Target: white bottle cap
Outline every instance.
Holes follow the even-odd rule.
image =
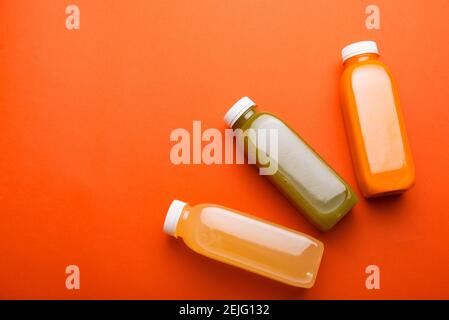
[[[343,48],[342,51],[342,57],[344,63],[347,59],[348,59],[357,55],[367,53],[372,53],[379,54],[378,48],[376,42],[372,41],[360,41],[362,42],[357,42],[349,45]]]
[[[187,203],[178,200],[174,200],[170,206],[167,213],[163,229],[165,233],[171,236],[177,237],[176,234],[176,230],[179,219],[184,208],[187,204]]]
[[[250,108],[256,105],[251,99],[247,97],[243,97],[232,106],[226,114],[224,118],[225,123],[230,127],[232,127],[239,118]]]

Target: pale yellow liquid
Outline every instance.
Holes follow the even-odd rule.
[[[183,238],[184,242],[194,251],[208,257],[255,273],[296,287],[310,288],[314,284],[323,252],[323,247],[322,243],[306,235],[236,211],[219,206],[211,205],[201,205],[193,207],[185,207],[177,227],[176,235]]]

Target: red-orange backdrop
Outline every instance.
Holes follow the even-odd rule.
[[[347,298],[449,298],[448,201],[449,74],[448,0],[374,1],[381,9],[381,30],[368,30],[365,26],[365,7],[372,2],[356,0],[265,1],[257,0],[227,1],[193,0],[151,1],[51,0],[0,1],[0,298],[265,298],[286,299]],[[204,128],[224,128],[223,114],[242,95],[249,95],[263,109],[285,118],[357,191],[338,101],[338,83],[341,70],[340,49],[349,42],[370,39],[378,41],[383,61],[390,66],[397,82],[417,171],[416,187],[402,196],[368,201],[362,199],[355,209],[332,231],[322,235],[303,219],[272,186],[248,166],[174,166],[170,161],[170,132],[176,128],[191,128],[193,120],[201,120]],[[163,234],[162,226],[168,204],[175,198],[195,203],[212,202],[248,212],[312,235],[325,242],[325,253],[315,288],[308,290],[291,288],[201,257],[179,242]],[[71,292],[65,288],[65,268],[72,263],[81,269],[81,290]],[[365,266],[376,263],[381,269],[381,290],[365,289]],[[81,11],[81,30],[70,31],[65,28],[66,5],[77,4]]]

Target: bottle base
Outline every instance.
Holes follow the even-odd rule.
[[[412,188],[400,188],[402,189],[397,189],[384,191],[374,192],[370,192],[362,191],[363,194],[365,198],[369,199],[373,199],[378,198],[392,196],[397,196],[402,194],[411,189]]]

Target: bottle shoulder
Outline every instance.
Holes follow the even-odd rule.
[[[204,203],[202,204],[198,204],[191,207],[189,213],[189,220],[194,220],[201,219],[201,216],[212,210],[218,210],[216,209],[226,210],[226,208],[222,206],[214,204],[208,203]]]
[[[340,83],[340,89],[344,91],[352,87],[355,80],[358,84],[361,81],[377,81],[375,79],[383,79],[383,81],[387,81],[390,83],[394,83],[394,78],[388,66],[384,63],[380,61],[376,60],[374,61],[366,61],[355,63],[345,68],[341,76]]]
[[[188,214],[183,216],[183,220],[181,224],[180,233],[182,237],[186,243],[193,243],[198,241],[198,234],[204,234],[210,231],[211,225],[214,229],[219,228],[219,223],[217,224],[216,222],[221,220],[226,219],[225,217],[234,212],[233,211],[225,207],[218,205],[206,203],[204,204],[200,204],[190,207]]]
[[[240,129],[259,128],[263,127],[266,124],[270,123],[271,125],[276,123],[281,124],[285,124],[283,120],[273,113],[262,111],[263,112],[258,112],[254,114],[251,118],[244,122],[240,128]]]
[[[344,68],[341,79],[350,79],[356,71],[360,70],[361,69],[374,69],[381,70],[385,71],[388,75],[392,75],[391,74],[389,67],[383,62],[379,60],[368,60],[370,61],[366,61],[356,62]]]

